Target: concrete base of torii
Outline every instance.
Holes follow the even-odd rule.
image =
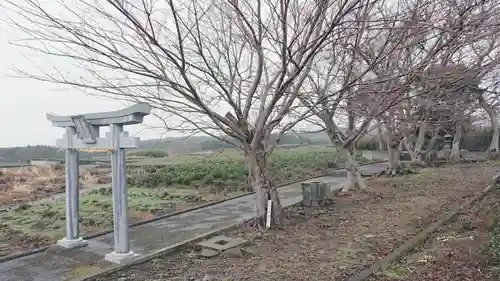
[[[87,246],[88,242],[82,238],[74,239],[70,239],[64,238],[62,239],[57,241],[57,245],[58,245],[64,248],[69,249],[77,248]]]
[[[105,255],[105,260],[109,262],[121,265],[127,264],[131,263],[136,260],[140,257],[140,255],[133,252],[134,251],[130,251],[127,253],[117,253],[114,251],[110,253]]]

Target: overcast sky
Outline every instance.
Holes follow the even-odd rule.
[[[87,95],[76,89],[60,89],[63,87],[26,78],[22,79],[10,77],[17,74],[12,68],[16,67],[25,70],[38,70],[31,64],[32,56],[29,61],[25,56],[29,54],[26,49],[21,49],[11,44],[17,37],[18,33],[2,21],[8,16],[6,10],[0,8],[0,102],[1,106],[0,115],[0,147],[17,146],[24,146],[30,144],[38,144],[55,145],[55,139],[61,137],[63,129],[53,128],[45,116],[48,111],[61,115],[70,115],[89,112],[106,111],[115,110],[124,107],[122,102],[97,98]],[[162,137],[158,133],[151,130],[145,130],[145,126],[137,125],[126,127],[128,131],[144,139]],[[157,123],[153,117],[145,117],[146,124]],[[36,58],[37,64],[46,59],[53,60],[53,58]]]
[[[89,96],[77,89],[27,78],[12,77],[20,74],[16,73],[15,68],[34,75],[48,77],[42,73],[48,72],[56,76],[54,69],[67,79],[79,82],[82,77],[89,79],[88,72],[80,66],[76,67],[74,61],[56,56],[48,56],[41,53],[12,44],[34,36],[19,32],[18,28],[5,23],[10,18],[28,29],[32,29],[30,21],[37,19],[27,19],[12,11],[2,9],[0,0],[0,102],[3,107],[0,111],[2,121],[0,127],[2,134],[0,141],[0,147],[32,145],[36,144],[55,145],[56,139],[62,136],[62,129],[52,127],[50,122],[46,120],[46,112],[62,115],[75,115],[85,113],[116,110],[125,106],[123,102]],[[151,116],[145,118],[145,124],[132,126],[126,128],[130,133],[143,139],[157,138],[176,135],[174,131],[169,132],[147,129],[153,127],[161,127],[164,123]],[[216,98],[217,103],[211,101],[218,93],[202,87],[206,102],[211,103],[209,107],[214,111],[222,115],[231,110],[231,106],[220,98]],[[57,0],[51,1],[42,1],[45,9],[63,19],[67,16],[71,18],[73,14],[65,8],[60,8]],[[123,80],[123,73],[108,70],[100,70],[107,79]],[[181,123],[183,119],[170,117],[166,122],[171,128]],[[298,123],[294,129],[310,129],[311,124],[303,123]],[[41,47],[40,42],[30,44],[25,41],[20,44],[46,48],[55,48],[50,45]],[[203,121],[200,116],[196,115],[189,119],[199,123]],[[293,120],[293,116],[282,120],[282,125]],[[258,117],[252,112],[250,116],[252,122]],[[252,108],[258,109],[259,103],[254,101]],[[69,0],[68,6],[76,9],[72,2]],[[128,50],[127,44],[122,44],[123,50]],[[107,23],[101,18],[99,25]],[[64,49],[64,51],[73,52],[73,49]],[[129,79],[138,79],[143,82],[143,77]],[[89,18],[93,14],[83,14]],[[140,56],[132,52],[132,56]],[[181,108],[177,111],[183,112]],[[20,13],[26,15],[30,13]]]

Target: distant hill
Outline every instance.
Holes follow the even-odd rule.
[[[186,138],[171,138],[148,140],[143,140],[140,145],[142,149],[153,149],[164,150],[173,153],[180,153],[227,148],[232,148],[232,145],[209,136],[193,136]],[[325,133],[301,133],[299,134],[287,134],[282,137],[279,144],[304,144],[327,143],[330,141]]]
[[[29,145],[31,146],[19,147],[14,147],[0,148],[0,162],[19,163],[25,163],[32,159],[64,159],[64,150],[61,150],[52,146],[40,145]],[[80,159],[88,159],[92,157],[92,154],[88,153],[80,153]]]
[[[184,153],[197,151],[210,150],[225,148],[232,148],[231,145],[209,136],[192,136],[187,138],[171,138],[143,140],[140,143],[140,149],[148,149],[163,150],[169,153]],[[25,163],[32,159],[64,159],[64,151],[51,146],[41,145],[31,145],[23,147],[16,147],[0,148],[0,162],[19,163]],[[302,133],[298,134],[288,134],[282,137],[280,144],[286,145],[297,144],[308,144],[329,143],[328,137],[323,133]],[[99,153],[87,153],[83,152],[79,154],[81,159],[89,159],[95,156],[99,156]]]

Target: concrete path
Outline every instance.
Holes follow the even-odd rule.
[[[488,159],[488,152],[474,152],[464,151],[460,153],[466,159],[468,159],[478,161],[483,161]]]
[[[156,250],[186,241],[218,228],[234,225],[243,220],[253,218],[255,213],[255,195],[252,194],[225,202],[146,224],[130,228],[131,249],[138,254],[145,255],[151,254]],[[113,232],[90,240],[87,247],[68,250],[55,246],[44,252],[5,262],[0,264],[0,281],[58,281],[76,279],[91,273],[115,266],[104,261],[104,255],[113,250]],[[285,207],[302,201],[300,183],[283,186],[279,190],[281,201]],[[311,180],[329,182],[331,188],[339,188],[346,182],[344,177],[325,176]],[[364,174],[376,174],[386,169],[387,163],[378,163],[360,167]]]

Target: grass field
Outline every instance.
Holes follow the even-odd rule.
[[[140,167],[148,171],[144,175],[130,176],[128,181],[130,222],[143,220],[202,204],[221,200],[245,193],[250,190],[247,180],[245,159],[234,151],[226,151],[221,153],[208,155],[185,155],[160,159],[136,159],[135,163],[129,163],[128,169]],[[0,214],[0,252],[7,247],[15,252],[37,245],[52,244],[55,240],[64,236],[65,216],[65,200],[61,198],[55,200],[21,205],[14,210]],[[315,146],[307,148],[303,147],[277,150],[271,156],[269,161],[271,173],[277,184],[323,174],[327,166],[333,163],[340,164],[342,161],[332,148]],[[80,201],[80,228],[84,235],[112,228],[113,219],[111,191],[111,187],[105,187],[82,194]],[[361,158],[359,163],[365,163],[366,159]]]

